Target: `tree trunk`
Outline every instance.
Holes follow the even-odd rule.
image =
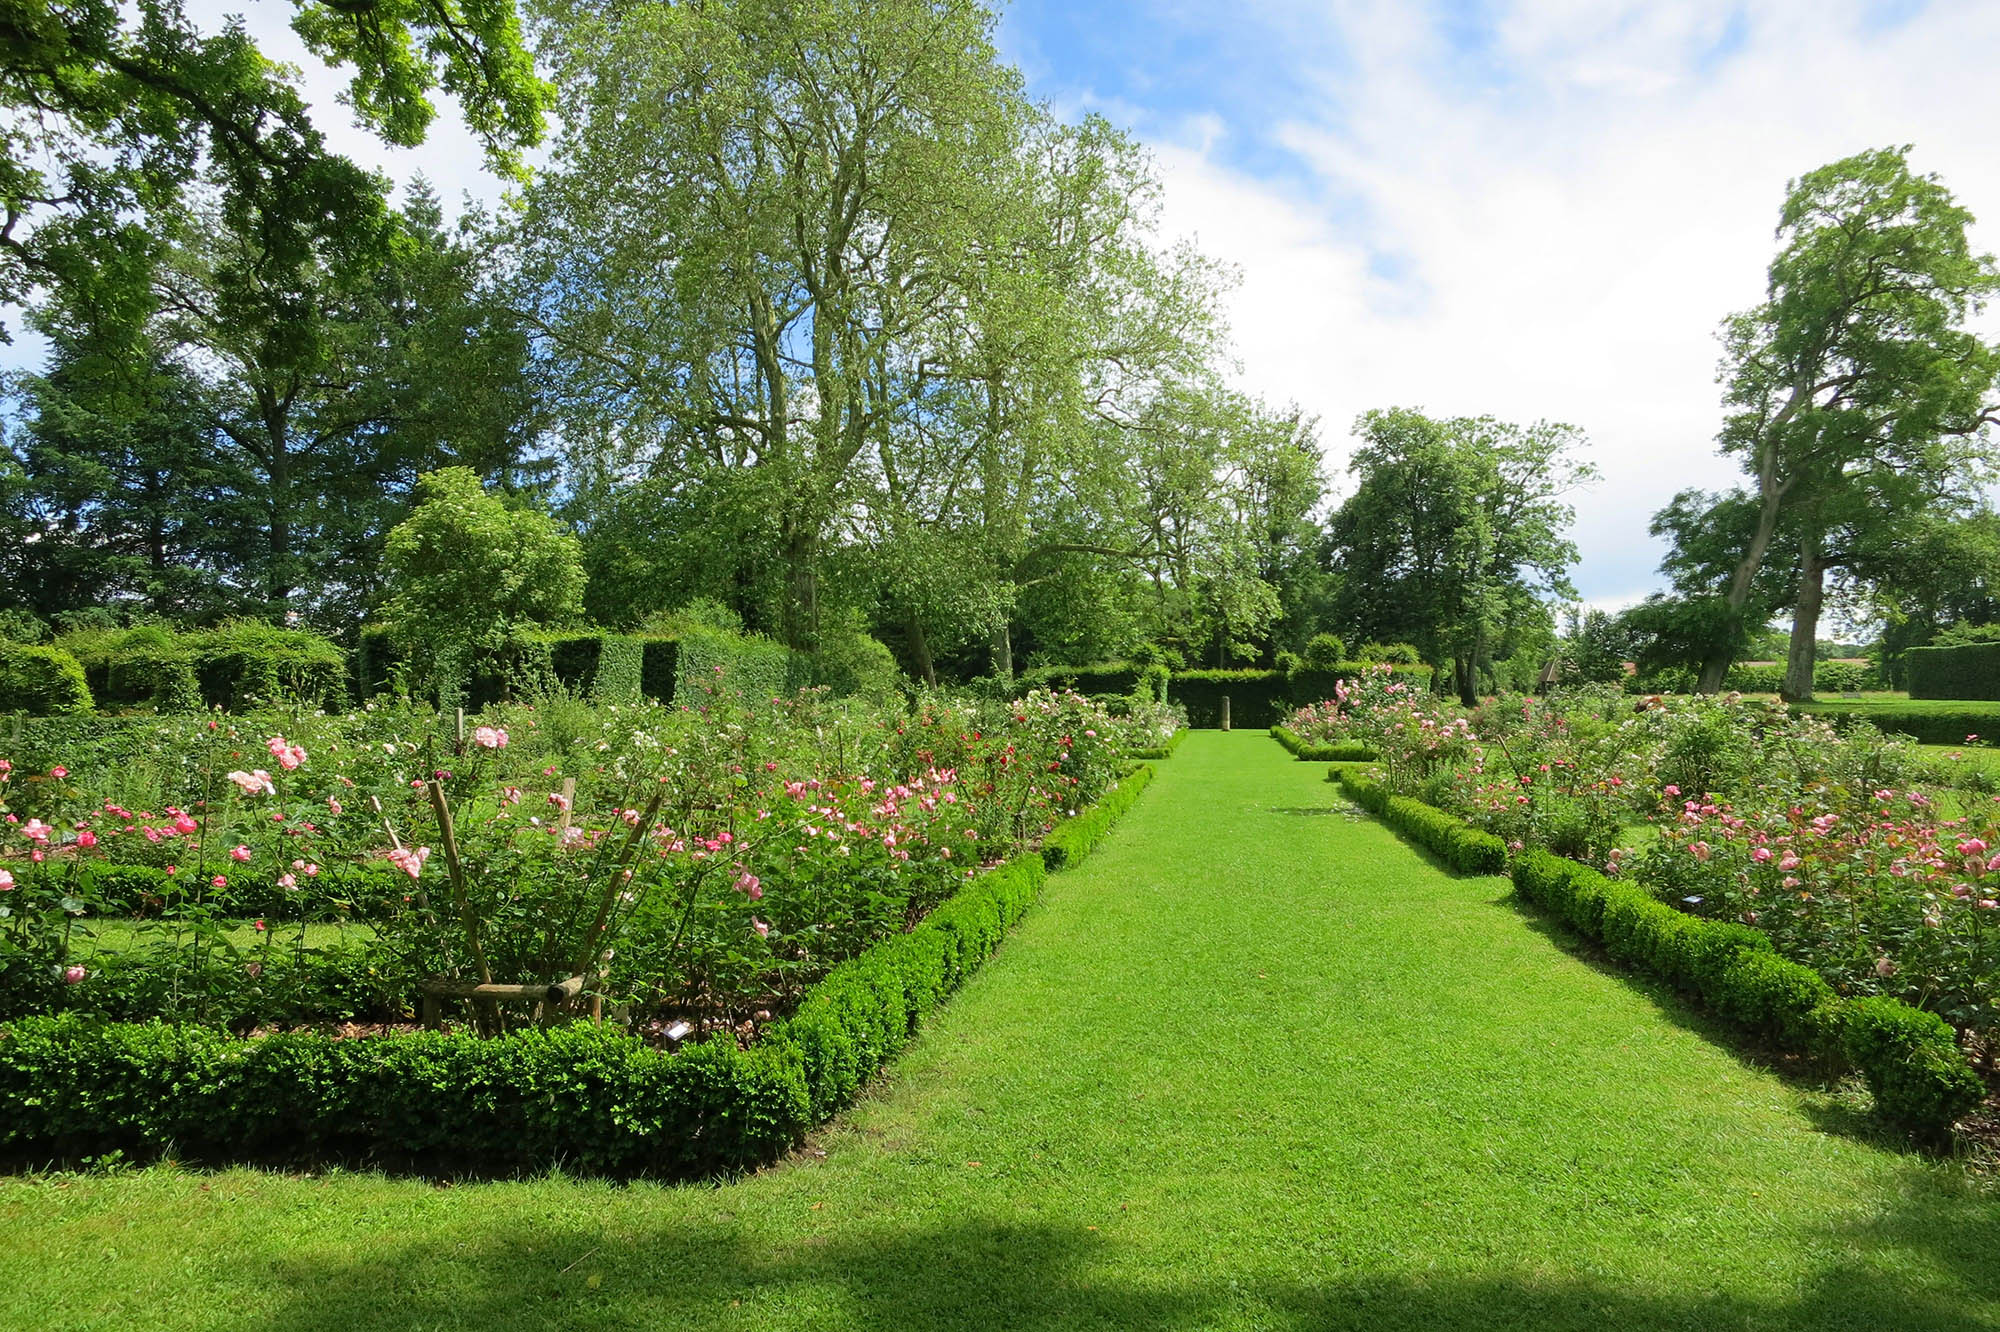
[[[798,517],[789,515],[781,523],[781,543],[786,582],[782,627],[785,644],[797,651],[808,652],[815,650],[817,637],[817,593],[816,570],[819,535],[811,523]]]
[[[1704,660],[1696,683],[1696,693],[1711,694],[1719,691],[1732,662],[1733,652],[1726,650],[1712,651]]]
[[[1012,681],[1014,671],[1010,623],[1003,619],[994,633],[991,648],[993,675],[1004,681]]]
[[[906,616],[906,634],[909,647],[918,667],[919,673],[930,687],[936,687],[937,681],[933,658],[925,631],[919,618],[914,612]]]
[[[1460,655],[1453,658],[1455,684],[1461,704],[1469,709],[1478,705],[1478,699],[1475,657],[1467,655]]]
[[[1780,696],[1787,702],[1809,702],[1812,697],[1817,627],[1823,606],[1825,569],[1816,540],[1809,536],[1802,540],[1800,573],[1787,668]]]

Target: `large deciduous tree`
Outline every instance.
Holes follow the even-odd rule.
[[[279,266],[302,266],[330,245],[355,243],[377,234],[383,199],[372,174],[330,150],[286,70],[261,54],[238,21],[206,33],[188,19],[179,0],[0,0],[0,301],[22,302],[52,288],[87,283],[109,316],[146,301],[146,277],[167,224],[181,217],[192,192],[217,201],[232,229],[253,233]],[[293,0],[295,30],[319,57],[351,74],[348,100],[356,115],[391,144],[420,143],[434,115],[432,96],[439,88],[454,96],[500,169],[517,170],[519,150],[539,141],[548,93],[525,50],[513,0]]]
[[[1792,183],[1782,211],[1766,301],[1725,325],[1724,379],[1730,412],[1719,439],[1724,452],[1738,457],[1753,480],[1749,491],[1722,497],[1733,513],[1717,524],[1744,529],[1698,684],[1705,692],[1719,688],[1734,638],[1750,629],[1760,576],[1775,557],[1790,563],[1793,628],[1784,691],[1788,700],[1811,697],[1815,638],[1831,574],[1865,584],[1893,575],[1899,527],[1973,502],[1989,464],[1984,432],[2000,415],[1992,397],[2000,356],[1966,328],[1966,320],[2000,284],[1993,260],[1972,251],[1966,234],[1970,216],[1935,177],[1913,173],[1902,150],[1876,150],[1831,163]]]
[[[1511,425],[1488,417],[1437,419],[1407,408],[1367,412],[1355,426],[1361,442],[1351,461],[1358,488],[1333,516],[1332,533],[1341,553],[1341,616],[1355,637],[1415,643],[1433,665],[1450,668],[1457,693],[1468,707],[1477,702],[1480,666],[1509,629],[1548,616],[1539,599],[1546,594],[1574,598],[1566,571],[1578,554],[1565,532],[1574,512],[1563,498],[1595,475],[1577,455],[1584,441],[1575,427],[1557,424]]]

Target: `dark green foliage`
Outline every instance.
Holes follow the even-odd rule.
[[[1270,728],[1270,734],[1298,759],[1305,761],[1339,763],[1373,763],[1379,756],[1364,743],[1357,741],[1346,741],[1329,744],[1316,744],[1306,740],[1288,727],[1277,725]]]
[[[1985,1087],[1959,1051],[1950,1027],[1940,1018],[1888,997],[1859,998],[1844,1004],[1840,1024],[1841,1045],[1846,1058],[1863,1073],[1876,1100],[1878,1111],[1895,1123],[1917,1132],[1937,1132],[1980,1103]]]
[[[1347,660],[1345,645],[1339,637],[1329,633],[1314,634],[1308,642],[1303,656],[1304,664],[1314,670],[1329,671],[1338,669],[1341,664]]]
[[[664,660],[655,654],[654,640],[647,641],[648,658],[641,668],[648,693],[665,678],[672,679],[671,692],[652,696],[687,706],[698,706],[704,691],[718,684],[752,698],[785,697],[812,683],[812,659],[768,639],[691,625],[682,627],[674,637],[671,672],[663,670]]]
[[[0,1019],[25,1018],[59,1012],[120,1022],[148,1022],[173,1014],[205,1026],[244,1031],[263,1026],[338,1021],[398,1021],[407,1018],[416,1002],[416,972],[408,961],[370,943],[355,941],[298,950],[281,938],[271,945],[178,952],[169,964],[148,949],[86,955],[88,978],[77,986],[66,985],[46,967],[20,959],[0,968]]]
[[[1936,1135],[1979,1102],[1984,1086],[1959,1052],[1951,1029],[1939,1018],[1887,997],[1843,1000],[1817,972],[1778,956],[1767,937],[1745,925],[1689,916],[1654,898],[1647,890],[1537,849],[1514,857],[1511,872],[1518,896],[1564,919],[1581,934],[1600,940],[1612,957],[1667,980],[1723,1016],[1774,1039],[1788,1049],[1856,1068],[1867,1081],[1883,1117],[1909,1130]]]
[[[314,633],[241,620],[212,630],[181,633],[161,625],[145,625],[126,630],[87,631],[65,636],[62,642],[75,653],[105,704],[176,712],[210,706],[239,710],[255,700],[293,699],[312,707],[335,703],[347,690],[347,657],[334,643]]]
[[[1232,727],[1243,729],[1264,729],[1278,722],[1287,710],[1284,705],[1289,696],[1289,681],[1280,672],[1265,670],[1193,670],[1174,673],[1169,685],[1169,699],[1186,708],[1190,727],[1212,729],[1221,726],[1222,698],[1230,698]]]
[[[810,994],[794,1016],[766,1038],[794,1046],[802,1067],[812,1122],[821,1122],[850,1100],[861,1084],[894,1056],[910,1038],[921,1019],[980,965],[1038,895],[1045,876],[1042,859],[1030,854],[980,876],[908,934],[894,936],[831,972]]]
[[[2000,642],[1981,642],[1956,645],[1912,648],[1905,655],[1909,694],[1912,699],[2000,700]]]
[[[1077,816],[1060,824],[1045,838],[1041,848],[1042,859],[1050,871],[1058,870],[1083,858],[1107,832],[1112,824],[1133,802],[1154,776],[1154,769],[1141,765],[1123,777],[1092,806],[1079,812]]]
[[[1913,700],[1890,700],[1879,703],[1861,701],[1844,704],[1815,703],[1794,705],[1794,710],[1823,718],[1843,729],[1853,724],[1865,722],[1886,733],[1905,735],[1926,744],[1963,745],[1971,735],[1981,737],[1976,743],[1989,743],[2000,738],[2000,706],[1985,705],[1968,699],[1956,707],[1949,701]]]
[[[346,658],[339,648],[323,637],[304,631],[277,628],[252,622],[239,622],[202,634],[184,636],[204,704],[240,711],[256,700],[294,699],[308,706],[325,706],[346,691]]]
[[[1145,668],[1138,663],[1104,662],[1077,666],[1054,665],[1037,667],[1020,672],[1016,679],[1016,689],[1023,691],[1034,689],[1065,689],[1091,696],[1133,694],[1138,688]]]
[[[603,703],[636,703],[642,699],[644,641],[634,636],[593,631],[539,634],[533,637],[547,649],[550,667],[556,680],[567,688]]]
[[[1289,675],[1275,670],[1193,670],[1174,673],[1168,687],[1168,698],[1186,708],[1191,728],[1212,729],[1220,726],[1222,697],[1231,699],[1231,726],[1238,729],[1265,729],[1282,722],[1294,707],[1317,703],[1333,697],[1335,683],[1358,676],[1374,668],[1359,662],[1343,662],[1323,671],[1307,667]],[[1428,668],[1411,665],[1396,666],[1397,674],[1411,678],[1429,676]]]
[[[388,626],[373,623],[362,625],[357,634],[354,662],[353,688],[356,701],[364,701],[373,696],[392,692],[394,685],[394,669],[400,660]]]
[[[210,1027],[104,1022],[70,1015],[21,1019],[0,1032],[0,1152],[44,1161],[119,1153],[146,1158],[170,1149],[185,1160],[354,1161],[433,1172],[522,1173],[554,1166],[595,1175],[687,1178],[743,1170],[770,1162],[844,1105],[908,1041],[921,1021],[990,955],[1040,892],[1049,863],[1075,863],[1144,788],[1153,770],[1140,766],[1097,804],[1053,834],[1045,848],[979,875],[906,934],[896,934],[829,972],[792,1015],[746,1051],[726,1036],[670,1054],[612,1029],[577,1025],[483,1040],[462,1032],[402,1034],[345,1040],[305,1031],[242,1041]]]
[[[311,881],[310,892],[288,891],[258,876],[232,876],[224,888],[206,886],[199,889],[204,906],[218,918],[265,918],[273,921],[375,919],[400,902],[412,881],[385,862],[357,864],[334,861]],[[159,867],[92,860],[82,862],[77,873],[98,914],[113,917],[148,918],[160,915],[162,906],[196,890],[186,875],[172,876]]]
[[[1814,669],[1814,689],[1823,692],[1844,693],[1883,688],[1883,682],[1872,667],[1846,662],[1822,661]],[[1724,678],[1724,688],[1748,693],[1778,693],[1785,677],[1785,667],[1781,665],[1738,665],[1731,668]]]
[[[93,702],[83,668],[74,656],[59,647],[0,642],[0,712],[25,713],[34,716],[68,716],[92,711]]]
[[[306,1160],[329,1157],[507,1174],[553,1164],[608,1174],[694,1175],[769,1160],[795,1140],[807,1105],[796,1052],[782,1044],[742,1051],[726,1039],[670,1055],[611,1030],[582,1025],[483,1040],[465,1033],[426,1033],[348,1040],[301,1032],[242,1042],[210,1028],[145,1024],[103,1024],[64,1016],[12,1023],[0,1045],[0,1102],[9,1108],[0,1145],[68,1158],[117,1151],[149,1156],[169,1146],[190,1159]]]
[[[1393,795],[1385,785],[1370,778],[1358,765],[1337,767],[1333,773],[1350,798],[1404,836],[1433,852],[1453,871],[1464,874],[1487,874],[1503,872],[1507,863],[1507,845],[1498,836],[1475,829],[1435,807],[1411,798]]]

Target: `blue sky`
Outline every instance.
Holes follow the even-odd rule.
[[[1732,481],[1711,445],[1719,419],[1714,332],[1723,316],[1760,299],[1777,210],[1789,177],[1863,147],[1911,143],[1918,167],[1939,173],[1980,218],[1975,244],[2000,251],[2000,84],[1990,65],[2000,46],[2000,0],[1164,0],[1015,0],[999,21],[1000,46],[1038,96],[1064,114],[1099,111],[1151,147],[1163,181],[1162,235],[1193,238],[1242,275],[1229,303],[1242,385],[1276,402],[1296,401],[1320,416],[1330,473],[1344,486],[1349,424],[1368,407],[1413,404],[1436,412],[1569,421],[1585,429],[1602,480],[1578,498],[1579,589],[1593,604],[1627,605],[1658,584],[1647,518],[1676,488]],[[308,92],[336,145],[405,179],[421,170],[450,198],[499,194],[463,128],[444,118],[420,150],[391,151],[352,127],[332,95],[340,82],[306,59],[286,26],[289,4],[187,0],[199,23],[240,12],[267,51],[305,66]],[[34,353],[26,339],[0,359],[17,365]]]
[[[1789,177],[1864,147],[1912,143],[1917,166],[1938,172],[1984,222],[1974,242],[2000,251],[2000,85],[1983,66],[2000,44],[2000,4],[1987,0],[1764,0],[1759,3],[1632,3],[1627,0],[1236,0],[1227,3],[1019,0],[1003,14],[1000,43],[1037,95],[1063,111],[1098,110],[1153,147],[1165,182],[1164,230],[1189,236],[1242,271],[1231,309],[1245,386],[1319,412],[1330,469],[1343,483],[1349,424],[1362,409],[1393,404],[1581,425],[1603,478],[1578,500],[1579,590],[1594,604],[1626,605],[1657,585],[1658,548],[1644,532],[1649,514],[1679,487],[1728,485],[1734,474],[1712,451],[1719,415],[1714,332],[1723,316],[1759,300],[1778,207]]]

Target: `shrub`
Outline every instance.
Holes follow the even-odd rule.
[[[83,668],[73,655],[59,647],[0,642],[0,712],[24,713],[35,716],[66,716],[90,712],[94,706]]]
[[[1947,646],[1933,646],[1910,649],[1905,655],[1909,694],[1912,699],[2000,700],[2000,642],[1982,642]]]
[[[576,693],[606,703],[636,703],[642,700],[644,642],[635,636],[593,630],[589,631],[541,633],[532,637],[545,648],[550,671],[557,682]]]
[[[1347,660],[1345,645],[1340,638],[1330,633],[1319,633],[1310,638],[1303,655],[1305,664],[1312,669],[1324,671],[1333,670]]]
[[[1370,642],[1364,644],[1356,654],[1359,661],[1372,664],[1378,663],[1399,664],[1415,666],[1421,664],[1421,656],[1415,647],[1406,643],[1385,644]]]
[[[1270,728],[1270,735],[1301,761],[1340,763],[1372,763],[1378,756],[1367,744],[1357,741],[1344,741],[1328,743],[1318,743],[1306,740],[1288,726],[1279,725]]]
[[[822,633],[813,662],[815,682],[829,687],[836,696],[861,698],[876,703],[886,703],[902,698],[905,677],[892,651],[884,644],[855,624],[835,624]]]
[[[648,639],[642,673],[648,694],[663,701],[698,707],[704,692],[722,681],[722,687],[748,698],[784,697],[811,683],[812,659],[768,639],[690,624],[680,628],[672,639]]]
[[[181,636],[200,689],[200,702],[236,711],[256,700],[294,699],[309,707],[327,706],[346,691],[346,657],[330,640],[306,631],[280,628],[243,620],[203,634]],[[172,686],[155,701],[173,699]]]
[[[1083,858],[1101,839],[1113,823],[1133,802],[1154,777],[1154,769],[1141,765],[1122,778],[1093,805],[1055,828],[1043,841],[1041,852],[1044,863],[1050,871],[1058,870]]]
[[[1894,1123],[1919,1133],[1934,1133],[1978,1105],[1984,1094],[1984,1085],[1962,1056],[1950,1028],[1941,1018],[1879,995],[1845,1003],[1840,1020],[1841,1047],[1848,1060],[1863,1072],[1880,1112]]]

